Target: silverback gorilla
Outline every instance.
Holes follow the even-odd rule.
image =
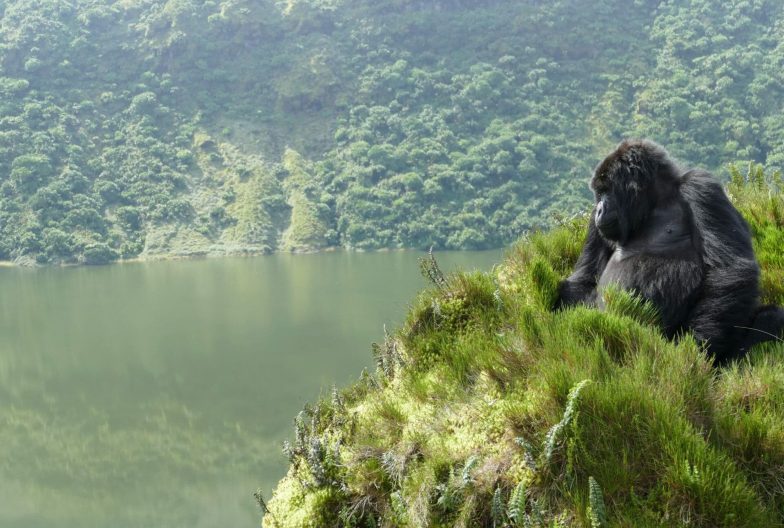
[[[784,325],[784,310],[774,306],[759,306],[759,268],[753,250],[748,226],[712,175],[702,170],[682,171],[662,147],[648,140],[628,140],[622,142],[596,169],[590,184],[596,199],[584,247],[571,276],[560,284],[556,308],[582,303],[603,308],[603,299],[596,292],[612,282],[653,302],[658,310],[664,333],[670,338],[687,329],[705,343],[716,362],[722,363],[740,356],[754,344],[781,336]]]

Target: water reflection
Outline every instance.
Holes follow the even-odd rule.
[[[425,284],[417,272],[417,252],[358,253],[339,252],[314,255],[278,255],[260,258],[145,263],[93,268],[0,270],[0,486],[0,527],[106,527],[257,526],[259,517],[250,494],[259,485],[268,492],[286,469],[279,445],[290,432],[292,418],[302,405],[333,385],[349,383],[370,363],[369,343],[380,338],[383,324],[399,324],[413,295]],[[440,254],[444,268],[488,268],[500,258],[500,251]]]

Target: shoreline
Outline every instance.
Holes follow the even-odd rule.
[[[280,251],[246,251],[215,253],[210,252],[186,254],[155,254],[124,259],[119,259],[101,264],[90,264],[75,262],[67,262],[40,264],[33,261],[29,263],[6,260],[0,260],[0,268],[35,269],[49,269],[83,267],[100,267],[116,265],[171,261],[228,258],[249,258],[279,254],[304,255],[339,252],[362,253],[384,253],[414,251],[426,253],[430,250],[417,248],[387,248],[365,249],[350,248],[338,246],[330,246],[324,248],[308,250]],[[446,251],[454,252],[471,251],[490,251],[506,249],[508,246],[479,249],[445,249],[433,250],[434,253]]]

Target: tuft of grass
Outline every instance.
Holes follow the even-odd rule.
[[[421,267],[433,286],[416,297],[404,324],[373,348],[379,369],[349,388],[333,393],[298,416],[294,444],[287,447],[292,467],[267,503],[266,528],[325,526],[345,528],[376,527],[437,527],[666,526],[735,527],[784,526],[784,343],[762,344],[740,362],[717,371],[690,334],[670,342],[661,333],[655,308],[630,294],[613,288],[603,292],[606,311],[577,307],[555,313],[550,310],[558,282],[569,274],[582,247],[586,218],[576,218],[547,233],[533,233],[511,248],[503,262],[490,272],[444,275],[431,255]],[[784,302],[784,210],[780,180],[752,166],[745,175],[735,170],[728,191],[752,227],[755,247],[763,269],[763,296],[770,302]]]
[[[657,308],[651,303],[639,296],[614,286],[610,286],[602,291],[602,297],[604,302],[605,310],[609,313],[621,316],[629,317],[644,325],[651,326],[657,326],[660,322],[660,317]]]

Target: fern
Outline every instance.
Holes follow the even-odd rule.
[[[510,497],[508,505],[508,516],[512,523],[513,528],[524,528],[526,520],[526,486],[524,481],[521,481],[514,489]]]
[[[524,437],[519,437],[514,440],[523,450],[523,459],[525,464],[527,468],[533,471],[536,471],[537,467],[536,461],[534,455],[534,451],[532,446]]]
[[[341,413],[345,411],[345,405],[342,397],[337,387],[333,386],[331,396],[331,401],[333,409],[335,413]]]
[[[491,515],[494,528],[504,528],[506,519],[505,510],[503,504],[502,495],[500,487],[496,487],[493,496],[491,506]]]
[[[544,457],[545,463],[549,463],[552,458],[555,448],[562,435],[564,430],[570,425],[575,414],[579,396],[584,387],[592,381],[586,378],[573,387],[569,393],[565,410],[561,421],[552,427],[548,432],[545,439],[544,452]]]
[[[400,369],[404,364],[403,359],[398,347],[398,342],[388,333],[385,324],[384,329],[384,340],[382,344],[372,342],[371,347],[378,371],[386,378],[390,380],[394,378],[396,371]]]
[[[545,523],[544,519],[545,515],[542,506],[539,501],[533,501],[531,509],[531,519],[530,523],[526,523],[526,526],[543,527]]]
[[[451,468],[449,477],[446,482],[445,482],[435,487],[438,493],[438,498],[436,504],[440,507],[443,512],[447,513],[457,509],[462,501],[462,495],[459,488],[454,485],[455,479],[454,468]]]
[[[462,471],[461,478],[463,485],[466,486],[473,484],[474,481],[471,475],[472,470],[476,465],[478,461],[477,456],[471,455],[466,461]]]
[[[589,507],[588,514],[591,524],[591,528],[603,528],[607,525],[605,505],[603,499],[603,492],[597,481],[591,476],[589,478]]]
[[[405,498],[402,495],[400,491],[391,492],[390,499],[391,521],[395,523],[395,525],[405,525],[408,520],[408,509]]]

